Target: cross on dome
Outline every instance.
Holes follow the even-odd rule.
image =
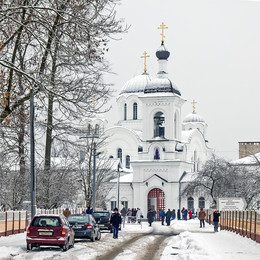
[[[144,58],[144,72],[148,71],[147,70],[147,68],[146,68],[147,66],[146,62],[146,58],[150,57],[149,54],[148,56],[146,51],[144,51],[144,55],[140,57],[143,58]]]
[[[193,106],[193,113],[195,113],[195,104],[197,104],[197,103],[194,99],[191,103]]]
[[[162,21],[162,25],[161,23],[160,27],[157,28],[162,30],[162,33],[160,34],[162,37],[162,44],[164,41],[165,35],[164,34],[164,30],[169,28],[167,27],[166,26]]]

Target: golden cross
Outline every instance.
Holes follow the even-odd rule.
[[[96,104],[96,99],[94,95],[93,100],[93,110],[95,110]]]
[[[191,103],[193,106],[193,113],[195,113],[195,104],[197,104],[197,103],[194,99]]]
[[[144,72],[146,72],[147,71],[146,66],[147,66],[146,62],[146,58],[151,56],[147,55],[146,51],[144,51],[144,56],[141,56],[141,58],[144,58]]]
[[[164,29],[168,29],[168,27],[166,27],[166,26],[162,21],[162,25],[161,23],[160,27],[157,28],[162,30],[162,33],[160,34],[162,37],[162,44],[164,41],[165,36],[164,33]]]

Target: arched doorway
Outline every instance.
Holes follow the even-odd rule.
[[[157,221],[159,218],[159,213],[160,209],[166,210],[165,209],[165,196],[164,192],[160,189],[159,188],[155,188],[151,190],[150,191],[148,194],[148,209],[156,210],[156,215]]]

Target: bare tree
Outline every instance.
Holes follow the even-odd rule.
[[[256,201],[260,200],[260,189],[259,185],[260,181],[260,174],[259,167],[260,165],[257,161],[255,166],[238,165],[233,164],[223,159],[216,157],[214,154],[204,165],[202,169],[194,180],[186,185],[182,192],[184,196],[195,194],[204,194],[211,198],[213,202],[212,208],[216,206],[217,198],[222,197],[244,197],[247,202],[249,208],[253,208]]]

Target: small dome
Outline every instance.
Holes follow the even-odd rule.
[[[156,50],[156,55],[159,60],[167,60],[169,58],[170,54],[170,53],[165,47],[163,42],[162,41],[161,45],[157,51]]]
[[[195,113],[197,112],[193,112],[189,114],[184,118],[183,123],[205,123],[205,121],[202,116],[201,116],[197,114]]]
[[[136,76],[125,83],[120,93],[120,94],[127,93],[136,93],[141,92],[143,93],[145,88],[147,85],[151,80],[151,78],[148,73],[144,72],[143,74]]]
[[[147,85],[144,90],[144,93],[159,93],[157,92],[166,93],[174,93],[180,95],[182,95],[181,94],[177,86],[173,83],[167,78],[154,78],[156,79],[152,79]]]

